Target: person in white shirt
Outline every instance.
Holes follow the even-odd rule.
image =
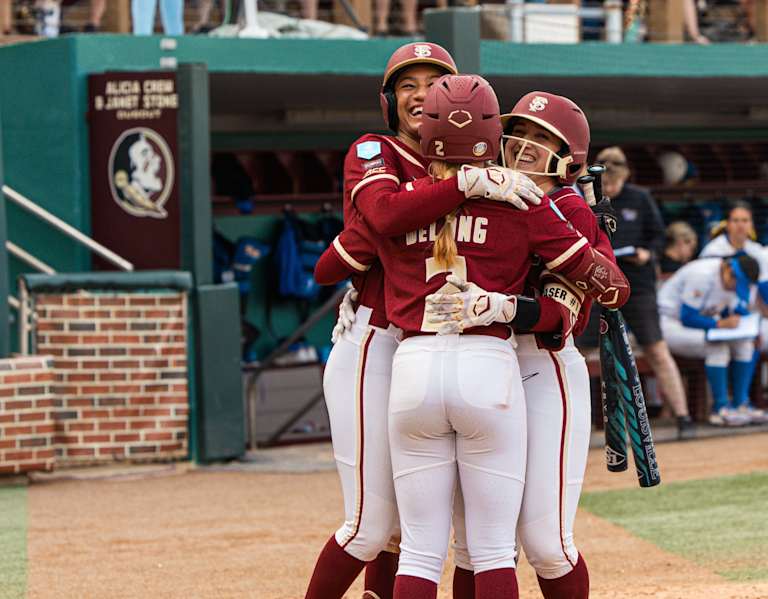
[[[759,266],[755,259],[744,253],[733,257],[717,259],[713,258],[699,259],[685,265],[663,284],[657,296],[663,335],[673,353],[685,357],[704,358],[707,378],[713,396],[714,404],[709,420],[712,425],[738,426],[754,422],[765,421],[765,414],[749,404],[749,390],[754,369],[753,355],[755,335],[743,337],[735,334],[733,339],[713,342],[707,339],[707,331],[711,329],[737,329],[743,316],[748,316],[753,287],[758,278]],[[733,403],[728,399],[728,368],[730,364],[733,377]]]
[[[765,247],[749,238],[754,234],[753,215],[752,210],[749,204],[743,201],[737,201],[730,206],[727,212],[723,232],[717,235],[703,247],[699,255],[700,258],[715,257],[729,257],[741,252],[748,254],[758,262],[760,272],[758,280],[758,291],[764,303],[768,306],[768,254]]]

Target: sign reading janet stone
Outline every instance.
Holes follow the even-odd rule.
[[[180,210],[177,179],[178,97],[175,74],[167,72],[113,72],[89,76],[89,112],[92,233],[95,239],[132,262],[137,269],[180,268]],[[105,263],[96,263],[96,267],[113,268]]]

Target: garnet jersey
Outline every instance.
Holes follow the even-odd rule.
[[[455,178],[430,186],[420,186],[421,194],[411,194],[400,190],[409,182],[426,177],[427,164],[424,159],[394,137],[368,134],[358,139],[351,147],[344,161],[344,222],[351,222],[357,215],[361,215],[374,231],[383,235],[402,233],[421,224],[428,223],[459,205],[464,199],[463,193],[459,192]],[[386,327],[382,269],[379,264],[372,264],[370,270],[353,276],[353,284],[359,293],[358,302],[372,309],[371,324]]]
[[[583,198],[573,189],[573,188],[567,187],[559,190],[551,196],[557,207],[581,234],[585,236],[591,245],[615,264],[616,260],[610,240],[607,235],[600,227],[594,214]],[[580,335],[588,325],[593,299],[585,295],[577,321],[573,331],[574,336]]]
[[[605,232],[601,229],[592,211],[581,196],[571,187],[561,187],[549,196],[559,210],[588,241],[592,247],[600,252],[615,265],[616,261],[610,241]],[[569,326],[565,327],[564,333],[572,332],[575,337],[582,333],[588,322],[593,301],[591,297],[578,291],[574,290],[580,297],[581,302],[576,321],[571,331]],[[529,279],[539,292],[540,285],[539,280],[544,267],[538,262],[537,267],[533,268]],[[557,302],[562,298],[552,296]]]
[[[389,321],[407,332],[433,332],[437,328],[424,321],[424,298],[431,293],[457,291],[454,287],[446,283],[444,275],[452,273],[485,289],[510,294],[521,294],[534,252],[544,258],[548,269],[566,274],[589,252],[589,244],[558,211],[554,204],[545,199],[544,203],[523,213],[504,203],[485,200],[477,200],[463,204],[455,220],[454,233],[458,249],[458,255],[451,269],[441,268],[432,256],[432,248],[442,222],[395,237],[384,237],[373,234],[361,218],[349,222],[326,254],[319,260],[316,275],[322,284],[324,277],[323,272],[332,255],[352,269],[363,271],[379,257],[386,273],[385,294]],[[430,183],[426,179],[413,184],[414,191]]]

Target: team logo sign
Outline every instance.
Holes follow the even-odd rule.
[[[548,103],[548,99],[544,97],[540,96],[535,96],[529,104],[529,112],[537,112],[542,111],[546,108]]]
[[[473,147],[472,151],[474,156],[480,157],[485,154],[488,148],[487,144],[484,142],[477,142]]]
[[[460,129],[468,125],[473,121],[473,117],[468,111],[462,110],[454,110],[448,115],[448,120],[451,124]]]
[[[418,44],[413,47],[415,57],[421,58],[426,58],[431,56],[431,46],[426,44]]]
[[[136,127],[123,132],[114,144],[110,153],[108,168],[112,196],[119,206],[131,215],[139,217],[166,218],[168,214],[163,207],[167,201],[174,183],[174,165],[170,148],[164,139],[154,130],[144,127]]]

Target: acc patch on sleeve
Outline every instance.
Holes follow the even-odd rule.
[[[362,163],[362,168],[367,170],[379,167],[385,166],[384,158],[378,158],[378,159],[367,161]]]
[[[357,157],[365,160],[369,160],[381,154],[381,142],[375,141],[368,141],[357,144],[356,149]]]

